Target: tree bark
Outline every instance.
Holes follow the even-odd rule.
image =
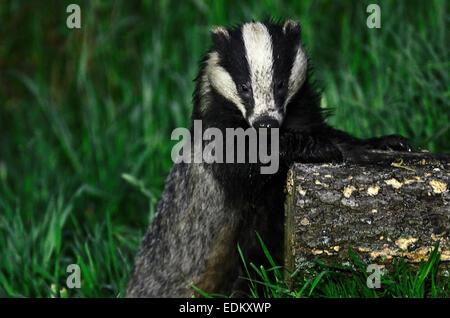
[[[348,251],[349,246],[359,259],[368,264],[378,264],[390,271],[395,258],[405,257],[405,261],[416,264],[422,259],[427,260],[430,252],[438,241],[441,260],[439,275],[449,276],[450,266],[450,155],[427,153],[414,153],[371,151],[362,155],[358,163],[346,164],[294,164],[289,171],[286,188],[287,194],[285,209],[285,264],[289,270],[293,270],[298,267],[312,267],[316,256],[326,263],[339,264],[347,264],[350,259]]]

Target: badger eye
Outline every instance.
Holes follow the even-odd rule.
[[[282,90],[284,87],[284,82],[282,81],[278,81],[276,84],[276,89],[278,90]]]
[[[244,93],[248,93],[250,90],[248,85],[246,84],[240,84],[239,86],[239,90]]]

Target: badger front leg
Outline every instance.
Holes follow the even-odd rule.
[[[389,150],[398,151],[412,151],[412,146],[409,140],[401,135],[396,134],[370,138],[366,139],[357,138],[345,132],[329,127],[327,127],[324,131],[335,144],[339,144],[363,147],[366,149]]]
[[[339,148],[342,153],[344,161],[349,162],[359,162],[361,156],[368,150],[380,150],[403,151],[412,151],[412,145],[408,139],[398,134],[363,139],[355,137],[345,132],[327,126],[321,130],[330,141]]]
[[[392,134],[394,135],[390,135],[365,139],[362,140],[365,146],[366,146],[370,149],[386,150],[401,151],[408,151],[408,152],[412,151],[412,147],[409,140],[403,136],[396,134]]]

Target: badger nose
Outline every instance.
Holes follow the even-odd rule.
[[[253,123],[253,127],[256,128],[279,128],[279,122],[275,119],[268,117],[264,117],[259,119],[258,119]]]

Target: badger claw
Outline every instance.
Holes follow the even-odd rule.
[[[383,150],[398,151],[402,151],[411,152],[413,149],[409,140],[401,135],[396,134],[392,135],[384,136],[378,138],[372,139],[369,145],[370,148],[374,149]]]

